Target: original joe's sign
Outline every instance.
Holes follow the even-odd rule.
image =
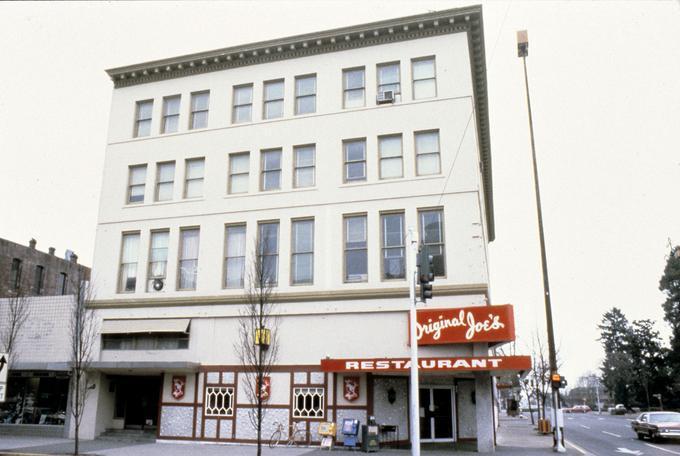
[[[509,342],[515,339],[514,317],[512,305],[496,305],[459,308],[437,309],[422,309],[417,311],[416,335],[419,345],[428,345],[479,342]]]

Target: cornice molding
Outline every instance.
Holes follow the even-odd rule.
[[[157,297],[125,299],[94,300],[87,307],[99,309],[116,308],[164,307],[217,305],[236,305],[245,304],[244,295],[226,296],[189,296],[161,298]],[[274,303],[289,303],[370,299],[407,298],[410,292],[407,287],[396,288],[356,290],[338,290],[307,292],[297,292],[277,293],[273,299]],[[437,286],[436,291],[437,296],[453,296],[479,294],[488,296],[488,284],[470,284],[468,285],[445,285]]]

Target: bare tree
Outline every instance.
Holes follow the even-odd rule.
[[[74,454],[79,455],[79,432],[87,397],[91,389],[87,382],[87,375],[92,359],[93,350],[97,337],[97,323],[94,311],[88,304],[94,299],[94,292],[91,282],[87,280],[79,270],[75,277],[71,280],[73,293],[73,303],[69,322],[71,351],[71,386],[70,405],[71,415],[74,421]]]
[[[20,263],[18,269],[8,274],[4,270],[0,270],[0,299],[4,298],[5,301],[1,307],[0,324],[0,351],[8,353],[9,360],[8,370],[18,354],[18,341],[21,336],[22,329],[28,318],[30,313],[29,307],[30,303],[28,280],[22,276],[22,269]]]
[[[245,303],[239,318],[239,336],[234,347],[245,373],[245,382],[243,386],[250,403],[256,405],[248,414],[252,425],[257,432],[257,456],[261,456],[262,436],[262,425],[266,410],[264,406],[265,398],[265,377],[269,376],[272,366],[277,362],[279,345],[278,340],[278,319],[274,312],[274,297],[273,288],[277,279],[277,259],[271,253],[268,243],[265,239],[256,244],[252,255],[253,263],[247,267],[244,297]]]
[[[546,345],[537,329],[534,335],[532,342],[532,370],[531,374],[536,388],[535,393],[537,400],[537,406],[539,410],[539,419],[545,419],[546,415],[546,406],[548,402],[548,398],[551,393],[551,372],[548,354]],[[561,369],[561,362],[559,358],[559,348],[556,349],[557,364],[557,368]]]

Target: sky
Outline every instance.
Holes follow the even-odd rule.
[[[661,307],[664,298],[658,287],[670,243],[680,243],[680,207],[677,201],[680,179],[680,1],[630,1],[510,2],[505,1],[299,1],[0,3],[0,237],[24,244],[33,236],[41,249],[74,250],[83,263],[91,266],[112,88],[104,69],[240,44],[479,3],[483,5],[492,152],[496,239],[490,246],[491,300],[495,304],[512,303],[516,307],[517,352],[529,352],[533,335],[546,332],[523,68],[516,51],[516,31],[528,29],[530,45],[527,59],[556,339],[566,376],[573,385],[583,372],[597,370],[602,356],[596,325],[605,311],[616,305],[631,319],[653,318],[665,338],[668,334]]]

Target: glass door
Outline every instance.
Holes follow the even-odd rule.
[[[421,388],[419,394],[420,404],[420,435],[422,441],[454,441],[454,416],[452,387],[446,387],[429,387]]]

